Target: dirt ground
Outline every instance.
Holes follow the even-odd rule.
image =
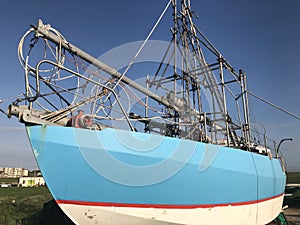
[[[287,209],[283,211],[285,216],[286,216],[287,220],[289,224],[290,225],[300,225],[300,201],[289,200],[285,200],[285,201],[284,205],[288,205],[288,209]]]
[[[300,225],[300,208],[290,208],[284,211],[284,215],[286,216],[287,220],[288,221],[290,225]]]

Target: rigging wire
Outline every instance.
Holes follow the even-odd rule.
[[[296,119],[300,120],[300,117],[280,107],[268,101],[253,93],[249,91],[247,91],[247,93],[263,102],[279,110],[280,111],[281,111],[286,114],[287,114]]]
[[[169,1],[159,18],[155,24],[146,38],[141,46],[138,50],[133,58],[121,76],[115,84],[115,86],[113,87],[113,91],[118,84],[119,84],[130,68],[142,50],[148,41],[154,31],[162,18],[164,15],[169,6],[172,1],[173,0],[169,0]]]

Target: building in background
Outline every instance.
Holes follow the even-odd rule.
[[[24,187],[28,187],[41,186],[45,186],[45,182],[43,178],[44,177],[20,177],[19,180],[19,186]]]
[[[0,178],[15,178],[24,177],[28,176],[29,172],[29,170],[22,168],[11,168],[8,167],[4,168],[0,168]]]

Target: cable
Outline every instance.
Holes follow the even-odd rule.
[[[173,0],[169,0],[169,1],[159,18],[153,27],[148,35],[139,49],[127,67],[118,80],[115,84],[115,85],[112,89],[114,90],[118,84],[119,84],[130,68],[142,50],[152,34],[156,28],[160,21],[164,15],[169,6],[172,1]],[[109,94],[107,98],[111,95]]]
[[[264,99],[249,91],[247,91],[247,93],[258,99],[267,104],[287,114],[291,116],[292,117],[296,118],[296,119],[300,120],[300,117],[280,107]]]

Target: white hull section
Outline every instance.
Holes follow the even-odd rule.
[[[280,213],[283,199],[283,194],[281,196],[268,200],[257,203],[244,205],[226,206],[220,206],[208,208],[182,209],[141,208],[131,207],[116,207],[64,204],[60,203],[59,205],[66,214],[77,224],[120,225],[149,225],[180,224],[198,225],[203,224],[218,225],[222,224],[239,225],[243,224],[254,225],[263,225],[268,223],[274,219]]]

